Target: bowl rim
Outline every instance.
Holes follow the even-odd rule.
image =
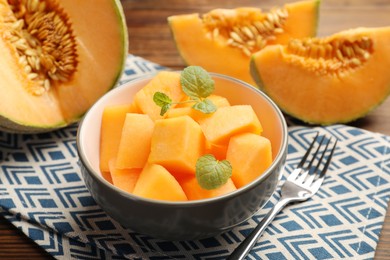
[[[110,189],[133,201],[154,206],[158,205],[170,207],[189,207],[198,206],[206,204],[210,204],[225,200],[229,200],[241,195],[249,190],[254,189],[261,182],[267,179],[268,176],[276,169],[287,154],[288,142],[288,131],[286,119],[280,109],[272,99],[267,96],[264,92],[241,80],[225,75],[212,72],[208,73],[213,77],[217,77],[235,82],[256,93],[266,100],[274,109],[281,123],[281,129],[282,133],[281,148],[271,164],[263,174],[248,184],[232,192],[216,197],[204,199],[187,201],[168,201],[145,198],[126,192],[105,180],[101,174],[97,173],[89,163],[84,150],[81,145],[81,134],[85,120],[103,100],[107,99],[116,92],[125,87],[130,87],[138,82],[150,79],[160,71],[157,71],[153,73],[149,73],[117,86],[102,96],[94,103],[81,120],[78,127],[76,139],[77,153],[81,162],[91,176],[105,186]],[[282,174],[283,169],[281,169],[279,175]]]

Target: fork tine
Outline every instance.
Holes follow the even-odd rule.
[[[319,189],[324,179],[324,176],[327,170],[337,144],[337,138],[328,157],[323,169],[318,174],[318,170],[324,158],[327,151],[328,151],[328,147],[332,140],[332,138],[330,138],[327,143],[325,148],[315,168],[313,175],[310,176],[312,177],[303,184],[306,186],[311,186],[310,189],[315,190]],[[316,175],[318,175],[318,177],[316,181],[311,185],[311,184],[314,180]]]
[[[317,133],[309,147],[305,154],[302,158],[297,167],[299,168],[303,168],[302,167],[310,153],[315,143],[315,142],[319,135],[319,132],[317,132]]]
[[[330,138],[327,143],[315,168],[307,179],[304,183],[305,186],[310,186],[314,180],[317,174],[317,172],[326,152],[327,152],[328,147],[331,140]],[[325,137],[325,135],[324,135],[321,140],[319,145],[312,159],[309,164],[308,168],[310,171],[310,168],[312,165],[320,149]]]
[[[303,183],[308,175],[309,174],[309,170],[306,170],[295,180],[299,183]]]
[[[334,144],[330,154],[327,159],[327,161],[323,169],[320,174],[319,178],[323,178],[327,170],[330,163],[332,157],[334,153],[337,143],[338,139],[337,141],[337,138]]]

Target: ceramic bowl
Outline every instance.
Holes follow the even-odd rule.
[[[231,104],[247,104],[252,105],[262,123],[265,137],[269,138],[272,144],[274,160],[271,166],[258,178],[249,184],[229,194],[214,198],[196,201],[178,202],[169,202],[146,199],[132,195],[117,188],[103,178],[99,169],[99,149],[100,131],[102,112],[105,106],[116,104],[127,104],[131,102],[135,93],[148,83],[154,75],[148,75],[116,88],[105,95],[92,106],[83,119],[79,126],[77,140],[77,145],[83,177],[86,185],[96,202],[114,219],[127,228],[146,235],[167,240],[183,240],[205,238],[227,231],[245,221],[265,205],[274,191],[286,159],[288,134],[285,120],[281,112],[275,104],[262,92],[243,82],[223,75],[211,73],[215,83],[215,94],[227,97]]]

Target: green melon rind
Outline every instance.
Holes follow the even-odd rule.
[[[256,83],[259,89],[272,99],[283,112],[284,113],[305,123],[312,125],[320,125],[324,126],[336,124],[343,124],[350,123],[364,117],[384,102],[390,94],[390,83],[389,86],[389,92],[383,96],[382,100],[378,100],[378,102],[368,109],[361,114],[355,115],[350,116],[340,120],[328,121],[319,121],[311,120],[307,118],[303,115],[299,115],[292,112],[286,107],[275,99],[270,96],[267,90],[267,88],[262,79],[261,74],[256,65],[255,58],[253,54],[250,63],[250,72],[252,77]]]
[[[37,133],[41,133],[53,131],[58,129],[63,128],[71,124],[79,122],[84,115],[87,111],[77,116],[66,121],[60,121],[50,125],[33,125],[31,124],[29,125],[24,122],[21,122],[0,114],[0,131],[11,133],[30,134]],[[126,21],[124,11],[120,0],[114,0],[113,3],[115,5],[114,8],[118,18],[118,24],[120,27],[122,42],[123,46],[122,51],[122,60],[118,68],[118,72],[115,76],[113,81],[111,85],[107,88],[106,93],[115,87],[116,87],[123,73],[125,68],[126,60],[128,53],[128,33]]]

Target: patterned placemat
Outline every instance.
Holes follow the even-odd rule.
[[[217,236],[195,241],[164,241],[133,232],[122,227],[108,216],[93,200],[83,182],[79,168],[76,147],[77,124],[51,133],[28,135],[19,135],[0,132],[0,213],[53,256],[60,259],[224,259],[253,228],[269,210],[278,198],[278,193],[274,195],[265,207],[248,220],[230,231]],[[303,203],[290,205],[277,216],[250,254],[247,259],[373,259],[387,208],[387,203],[390,197],[390,137],[343,125],[335,125],[328,127],[290,127],[287,163],[284,170],[284,179],[295,167],[317,131],[336,137],[339,141],[338,146],[324,182],[319,192],[311,199]],[[158,70],[162,67],[130,54],[121,84],[138,76]]]

